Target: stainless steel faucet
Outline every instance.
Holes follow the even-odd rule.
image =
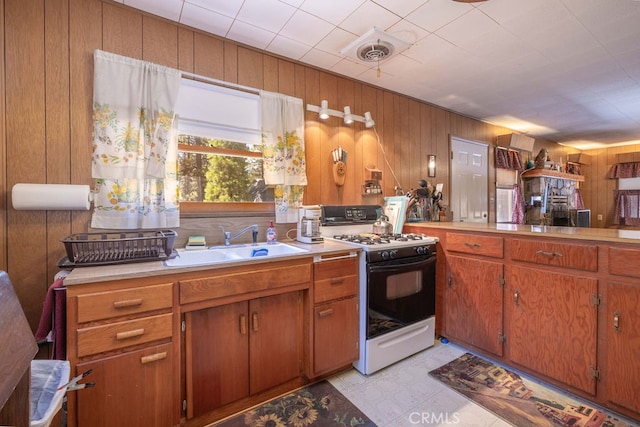
[[[252,230],[252,235],[253,245],[257,245],[258,227],[257,223],[244,228],[232,236],[230,232],[224,230],[222,226],[219,227],[222,229],[224,236],[224,245],[229,246],[231,241],[235,239],[243,234],[248,230]]]

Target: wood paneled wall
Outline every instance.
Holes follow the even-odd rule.
[[[340,110],[347,104],[357,115],[369,110],[377,124],[375,129],[365,129],[362,123],[346,127],[338,117],[319,122],[315,113],[306,112],[306,142],[309,185],[305,195],[305,204],[384,203],[381,196],[361,196],[361,185],[365,178],[365,166],[374,165],[382,170],[384,195],[393,195],[396,184],[391,169],[405,192],[414,187],[426,174],[426,154],[437,154],[437,182],[445,183],[445,201],[448,197],[449,134],[494,145],[496,136],[511,131],[452,113],[437,107],[366,84],[319,70],[139,12],[115,2],[95,0],[0,0],[0,9],[4,25],[0,37],[0,51],[5,59],[0,75],[3,84],[0,91],[5,103],[0,103],[0,164],[4,173],[0,175],[0,188],[5,196],[0,199],[0,268],[8,271],[32,327],[37,327],[46,290],[58,269],[57,262],[65,253],[59,240],[72,233],[86,231],[90,221],[90,212],[14,211],[10,203],[10,188],[18,182],[90,184],[91,126],[93,51],[98,49],[150,61],[212,78],[302,98],[305,103],[319,105],[322,99],[327,99],[331,108]],[[330,151],[339,145],[348,151],[346,184],[340,188],[334,184]],[[190,231],[200,227],[217,228],[212,220],[183,219],[182,227]],[[545,145],[553,152],[566,151],[550,141],[536,141],[536,150]]]

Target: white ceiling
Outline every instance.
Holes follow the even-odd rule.
[[[127,5],[210,33],[419,99],[471,117],[582,149],[640,142],[640,0],[492,0],[476,3],[462,3],[451,0],[117,0]],[[380,63],[381,75],[377,77],[377,63],[365,63],[349,53],[339,53],[374,27],[407,43],[409,47]]]

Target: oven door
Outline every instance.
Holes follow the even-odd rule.
[[[371,338],[430,317],[435,314],[436,259],[434,255],[371,263],[367,264],[367,302],[368,306],[367,327],[367,338]]]

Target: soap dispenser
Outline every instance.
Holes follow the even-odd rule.
[[[270,224],[266,232],[266,238],[267,244],[273,244],[277,243],[277,232],[273,224],[273,221],[270,221]]]

